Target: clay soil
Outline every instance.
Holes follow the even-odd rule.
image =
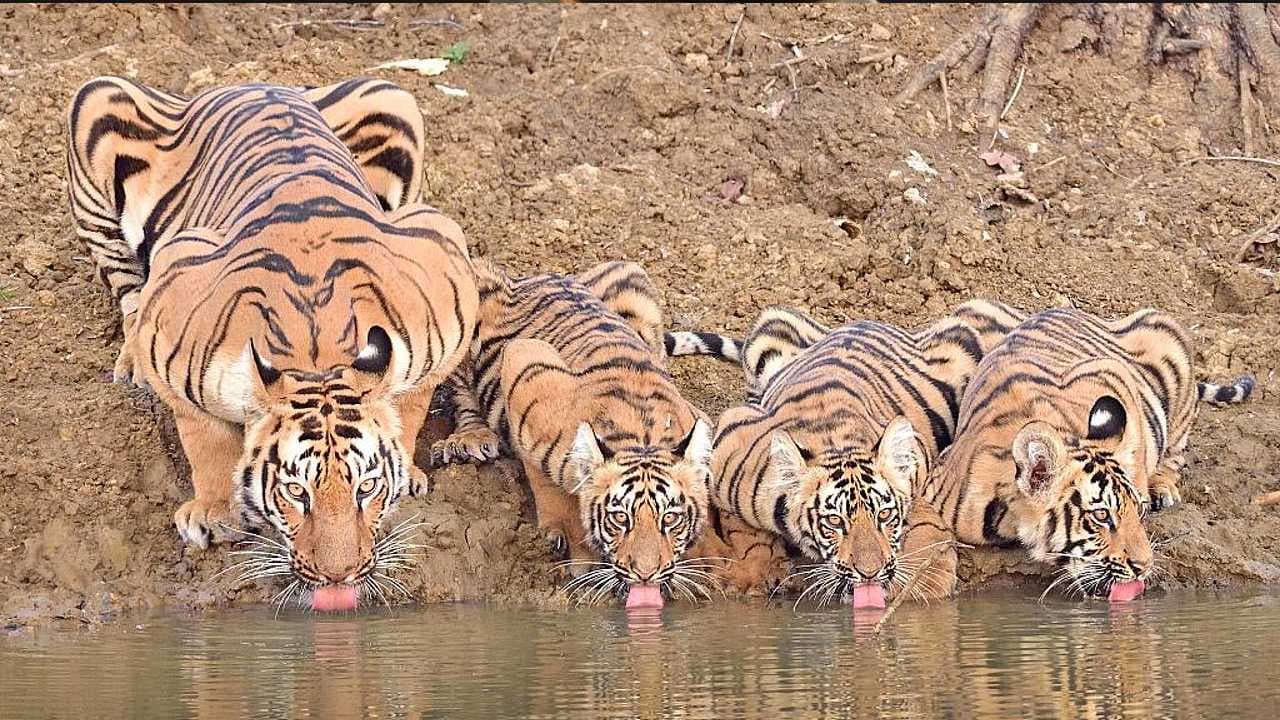
[[[518,271],[576,272],[608,258],[642,262],[661,287],[670,325],[740,333],[765,304],[799,305],[832,323],[867,317],[916,327],[972,296],[994,297],[1032,311],[1066,303],[1111,318],[1151,305],[1181,317],[1195,338],[1197,375],[1218,378],[1254,373],[1261,390],[1246,406],[1203,411],[1192,436],[1181,506],[1152,518],[1152,533],[1162,540],[1162,587],[1280,582],[1280,513],[1253,507],[1251,496],[1280,486],[1280,401],[1268,391],[1280,357],[1280,284],[1275,256],[1236,260],[1244,236],[1275,217],[1279,171],[1263,164],[1186,161],[1240,153],[1237,128],[1204,126],[1187,67],[1146,64],[1149,11],[1114,9],[1101,26],[1083,26],[1059,6],[1047,10],[1027,43],[1025,77],[994,144],[1021,162],[1022,178],[1005,178],[979,158],[993,138],[971,115],[978,82],[951,78],[949,111],[937,86],[903,109],[890,102],[910,71],[933,56],[980,12],[974,5],[749,7],[726,56],[742,7],[487,6],[131,6],[7,6],[0,9],[0,513],[0,618],[14,626],[54,617],[92,623],[127,609],[154,606],[206,607],[263,602],[274,589],[214,576],[229,563],[224,547],[202,553],[181,546],[170,519],[191,488],[167,413],[144,393],[105,381],[117,350],[118,317],[72,232],[65,191],[64,110],[77,85],[98,74],[120,74],[181,93],[244,80],[317,85],[358,74],[385,75],[416,93],[428,121],[428,198],[463,224],[474,250]],[[508,468],[442,471],[435,495],[402,506],[429,522],[422,567],[405,578],[416,599],[557,603],[549,553],[538,539],[527,494]],[[733,368],[696,358],[675,365],[688,396],[713,415],[740,397],[743,388]],[[968,592],[981,580],[1043,587],[1042,571],[1011,553],[967,552],[961,567]],[[460,40],[470,47],[464,62],[435,77],[369,67],[394,59],[437,56]],[[434,83],[467,90],[467,98],[448,97]]]

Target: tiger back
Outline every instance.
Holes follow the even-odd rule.
[[[469,363],[455,378],[456,433],[433,452],[443,462],[490,460],[503,442],[521,462],[534,497],[539,524],[557,550],[592,568],[570,584],[582,598],[597,599],[617,594],[655,599],[654,592],[703,592],[699,575],[684,563],[687,552],[699,538],[706,520],[711,427],[702,414],[682,397],[663,364],[661,316],[654,287],[643,270],[633,263],[606,263],[578,277],[542,275],[512,280],[489,263],[477,261],[481,300],[479,318]]]
[[[1053,309],[1030,318],[1016,328],[983,359],[963,399],[954,444],[944,452],[923,493],[940,508],[962,542],[980,545],[1025,545],[1034,559],[1059,563],[1064,569],[1063,579],[1085,594],[1106,594],[1114,585],[1147,579],[1155,558],[1142,520],[1149,509],[1166,507],[1181,501],[1177,483],[1197,405],[1197,386],[1193,383],[1190,345],[1186,333],[1170,315],[1147,309],[1110,323],[1074,309]],[[1248,396],[1253,380],[1244,378],[1225,388],[1201,383],[1199,397],[1218,401],[1241,401]]]
[[[118,78],[98,78],[81,87],[69,110],[68,151],[72,213],[104,283],[120,303],[125,340],[116,368],[117,379],[144,381],[173,409],[183,447],[191,463],[196,494],[174,516],[184,540],[201,547],[225,537],[225,528],[243,522],[274,526],[284,538],[284,552],[271,566],[296,577],[302,589],[363,582],[380,562],[373,538],[381,519],[400,495],[425,487],[425,476],[411,465],[414,442],[433,390],[459,362],[470,339],[478,300],[464,237],[458,225],[419,201],[423,163],[423,123],[413,96],[388,82],[359,79],[311,90],[265,85],[222,87],[188,99]]]

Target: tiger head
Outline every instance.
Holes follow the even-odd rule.
[[[619,589],[639,585],[665,586],[683,581],[681,563],[690,546],[700,538],[708,512],[708,483],[712,440],[709,424],[699,417],[682,440],[672,447],[632,446],[609,447],[602,443],[588,423],[579,425],[570,455],[578,480],[577,493],[587,540],[612,570]]]
[[[886,587],[896,579],[898,555],[904,536],[915,485],[926,471],[927,458],[910,422],[901,415],[890,422],[872,450],[829,449],[816,456],[798,446],[787,431],[775,431],[772,437],[769,462],[763,480],[766,485],[784,490],[775,507],[775,523],[805,555],[823,562],[816,583],[827,583],[839,593],[862,586]]]
[[[411,461],[400,441],[400,419],[385,382],[393,348],[386,332],[375,325],[368,333],[368,344],[351,364],[320,373],[275,369],[250,346],[257,377],[255,392],[260,414],[246,423],[246,450],[236,471],[238,504],[246,526],[273,526],[283,539],[281,556],[287,552],[288,568],[306,590],[326,585],[363,585],[384,560],[374,539],[383,518],[409,489]]]
[[[1058,563],[1075,589],[1087,595],[1106,595],[1114,584],[1146,579],[1153,566],[1153,550],[1143,523],[1150,502],[1136,480],[1136,438],[1125,438],[1126,412],[1120,401],[1109,395],[1097,400],[1090,413],[1088,435],[1082,439],[1066,434],[1045,422],[1033,421],[1022,428],[1013,440],[1012,453],[1017,467],[1016,488],[1029,511],[1019,512],[1019,537],[1035,559]]]

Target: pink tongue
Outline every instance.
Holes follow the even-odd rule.
[[[660,588],[654,585],[635,585],[630,588],[626,603],[626,609],[639,609],[644,608],[661,609],[665,605]]]
[[[345,585],[327,585],[316,589],[313,593],[313,611],[329,611],[352,610],[356,609],[358,596],[356,586]]]
[[[873,583],[861,583],[854,587],[852,603],[854,609],[860,609],[871,608],[882,609],[886,607],[884,591],[880,585]]]
[[[1134,580],[1129,582],[1119,583],[1113,583],[1110,590],[1109,597],[1109,601],[1113,603],[1122,603],[1131,601],[1143,594],[1145,587],[1144,581],[1140,580]]]

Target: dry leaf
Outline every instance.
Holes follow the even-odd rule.
[[[415,71],[423,75],[432,76],[441,74],[450,66],[450,61],[444,58],[428,58],[424,59],[409,59],[392,61],[369,68],[369,70],[384,69],[398,69]]]
[[[990,150],[979,155],[979,158],[983,160],[988,165],[992,167],[998,167],[1005,173],[1015,173],[1019,171],[1021,166],[1020,161],[1017,157],[1007,152],[1000,150]]]
[[[917,151],[911,150],[905,161],[910,168],[920,173],[937,176],[938,174]]]
[[[446,95],[452,97],[468,97],[469,94],[467,90],[460,88],[456,88],[441,84],[434,84],[435,88]]]
[[[734,201],[738,199],[741,194],[745,184],[741,180],[733,179],[729,179],[722,183],[719,188],[719,193],[722,198],[729,201]]]

